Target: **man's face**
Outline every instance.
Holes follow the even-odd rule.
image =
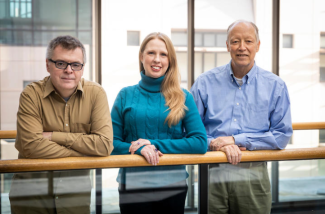
[[[59,94],[63,97],[67,97],[71,96],[81,79],[83,72],[84,67],[78,71],[73,71],[70,64],[66,69],[59,69],[54,65],[56,64],[46,59],[47,70],[50,74],[51,80],[53,85]],[[78,63],[83,64],[83,54],[81,48],[77,48],[73,50],[69,50],[65,49],[58,45],[53,51],[52,60],[55,61],[63,61],[69,63]]]
[[[232,67],[234,72],[239,71],[244,69],[247,72],[253,67],[254,63],[254,59],[256,54],[259,50],[260,42],[256,41],[255,29],[252,25],[245,23],[239,23],[232,28],[229,34],[229,37],[226,43],[227,44],[227,48],[230,53],[232,60]]]

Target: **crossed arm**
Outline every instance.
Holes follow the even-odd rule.
[[[110,154],[113,148],[112,143],[112,128],[108,105],[106,95],[104,92],[98,94],[91,115],[91,129],[90,134],[80,133],[48,132],[43,132],[42,119],[40,113],[40,106],[37,106],[37,101],[31,96],[28,94],[36,92],[29,91],[29,93],[23,92],[20,97],[20,102],[17,117],[17,132],[16,147],[22,158],[58,158],[67,157],[90,156],[106,156]]]
[[[269,123],[270,125],[269,130],[265,131],[241,133],[236,135],[215,137],[217,136],[210,136],[214,133],[208,133],[208,139],[209,149],[212,151],[224,151],[230,164],[237,164],[241,161],[242,151],[247,150],[260,150],[281,149],[285,148],[292,134],[291,114],[290,109],[290,103],[287,89],[285,85],[282,86],[278,88],[278,93],[273,98],[273,103],[269,118]],[[202,120],[204,122],[206,112],[208,107],[204,102],[201,96],[206,96],[206,94],[202,95],[196,85],[191,89]]]

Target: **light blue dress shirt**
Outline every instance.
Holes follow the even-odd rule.
[[[191,92],[193,95],[201,117],[206,129],[208,141],[208,149],[212,139],[223,136],[233,136],[235,140],[235,144],[242,147],[246,147],[249,150],[259,150],[284,149],[288,143],[292,133],[292,127],[290,105],[289,94],[285,82],[274,74],[254,65],[250,71],[242,78],[243,84],[241,87],[234,78],[230,60],[229,64],[215,68],[200,75],[192,87]]]

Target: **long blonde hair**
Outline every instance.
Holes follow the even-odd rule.
[[[165,98],[166,104],[169,108],[170,112],[166,118],[164,122],[168,122],[168,126],[175,125],[185,116],[185,111],[187,108],[185,105],[185,96],[180,86],[180,73],[178,67],[175,49],[171,41],[168,36],[162,33],[158,32],[159,33],[155,32],[148,35],[143,41],[140,47],[139,54],[139,64],[140,72],[144,71],[144,67],[141,61],[141,57],[145,49],[148,42],[153,39],[159,39],[165,43],[168,53],[169,66],[166,72],[165,77],[162,83],[161,87],[161,91]]]

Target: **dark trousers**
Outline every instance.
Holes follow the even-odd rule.
[[[124,190],[123,189],[123,185],[120,185],[119,192],[119,196],[120,202],[119,202],[121,214],[157,214],[161,214],[165,213],[170,214],[184,214],[184,208],[187,191],[188,188],[187,185],[179,187],[166,187],[151,189]]]

